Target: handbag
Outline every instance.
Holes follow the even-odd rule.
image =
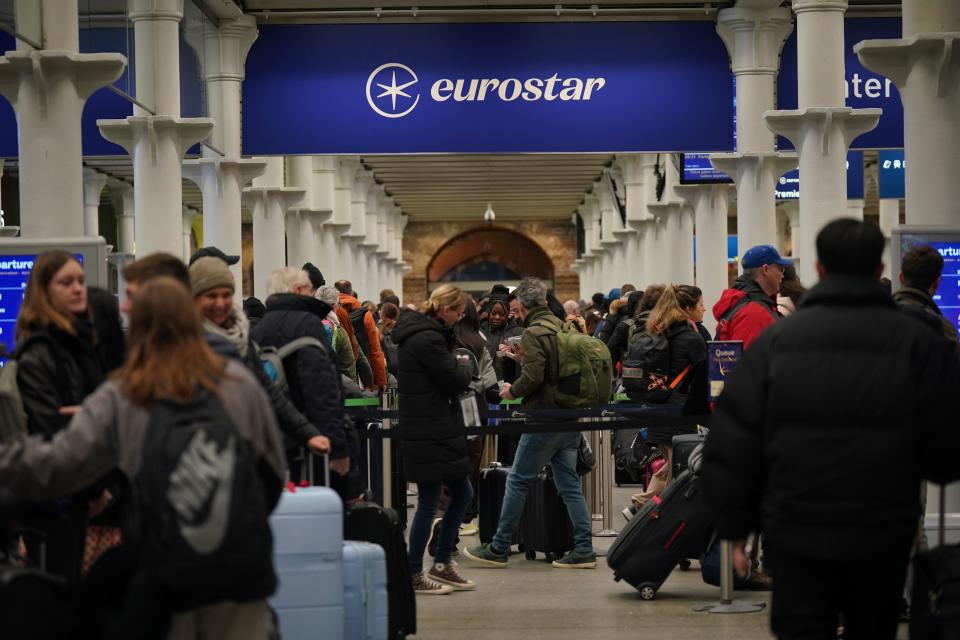
[[[939,501],[939,546],[915,555],[913,562],[913,586],[911,606],[910,635],[911,640],[960,640],[960,546],[955,545],[945,546],[945,486],[941,485]]]
[[[595,469],[596,463],[596,457],[593,449],[585,435],[581,431],[580,440],[577,452],[577,456],[576,471],[579,476],[583,476]]]

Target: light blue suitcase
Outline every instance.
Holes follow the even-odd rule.
[[[342,640],[344,627],[343,522],[342,499],[332,490],[320,486],[284,492],[270,520],[274,539],[274,560],[279,582],[278,590],[269,602],[277,614],[281,634],[284,640]]]
[[[345,601],[345,623],[344,636],[345,640],[388,640],[388,593],[386,559],[384,549],[378,545],[365,542],[345,541],[343,547],[344,593]]]

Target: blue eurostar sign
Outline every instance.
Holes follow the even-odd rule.
[[[264,25],[248,57],[243,92],[243,152],[252,155],[291,154],[602,152],[695,150],[724,152],[732,149],[733,90],[727,54],[712,22],[622,22],[614,23],[531,23],[379,25]]]

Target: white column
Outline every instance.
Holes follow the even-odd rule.
[[[99,228],[99,209],[102,191],[107,181],[107,175],[88,167],[83,169],[83,186],[84,218],[83,216],[84,230],[83,236],[96,237],[100,235]]]
[[[378,234],[378,221],[382,202],[386,197],[383,187],[371,181],[366,204],[366,222],[367,238],[365,242],[367,259],[367,291],[362,294],[367,300],[377,300],[376,295],[382,287],[379,278],[380,271],[379,263],[385,252],[381,253]]]
[[[597,198],[599,204],[602,223],[601,245],[607,249],[603,264],[602,276],[609,284],[607,291],[611,288],[620,286],[628,280],[629,274],[626,263],[626,255],[624,249],[626,238],[623,232],[625,231],[615,200],[615,195],[610,187],[607,177],[602,178],[594,182],[593,191]]]
[[[960,162],[960,17],[960,7],[956,0],[905,0],[903,4],[903,38],[898,40],[866,40],[854,47],[863,66],[889,77],[899,90],[904,108],[904,136],[905,158],[910,168],[905,177],[906,199],[905,222],[912,225],[957,225],[960,219],[956,204],[960,201],[960,182],[957,178],[956,168]]]
[[[587,282],[591,295],[601,290],[605,293],[609,290],[609,286],[605,289],[603,268],[607,251],[606,247],[602,244],[601,215],[598,200],[595,194],[589,193],[584,197],[583,214],[587,241],[586,245],[587,249],[583,257],[587,262]]]
[[[793,0],[793,8],[797,16],[798,50],[798,110],[769,111],[765,116],[767,124],[772,130],[790,139],[798,151],[801,181],[799,242],[794,240],[795,254],[799,256],[798,270],[804,283],[812,284],[817,280],[815,239],[821,228],[832,219],[847,215],[846,172],[847,151],[853,139],[876,126],[881,113],[880,109],[852,109],[844,106],[844,16],[848,0]]]
[[[791,235],[791,257],[795,260],[799,257],[798,244],[800,236],[800,211],[799,202],[795,201],[792,201],[783,203],[783,208],[787,217]],[[742,249],[738,252],[742,255],[746,251]]]
[[[402,241],[406,226],[409,222],[409,217],[401,212],[399,206],[395,210],[398,215],[398,221],[396,231],[396,237],[395,242],[397,243],[396,252],[401,259],[398,265],[398,286],[394,289],[399,292],[401,297],[401,301],[405,302],[403,295],[403,276],[413,269],[403,259],[403,252]]]
[[[335,158],[334,193],[333,216],[324,225],[328,230],[333,241],[332,246],[333,265],[328,279],[331,283],[341,279],[349,279],[353,270],[355,246],[348,234],[352,226],[351,207],[354,179],[360,166],[358,157],[344,156]]]
[[[693,248],[693,218],[692,211],[684,202],[668,202],[648,204],[649,211],[660,219],[662,234],[657,244],[657,257],[663,261],[662,272],[664,283],[689,284],[694,281]]]
[[[271,273],[276,269],[286,265],[285,254],[285,219],[288,210],[305,195],[303,190],[283,187],[255,187],[244,190],[243,203],[251,211],[253,219],[254,254],[253,263],[254,295],[262,301],[266,300],[266,287]]]
[[[128,0],[129,16],[134,25],[136,94],[139,101],[152,108],[154,115],[135,105],[134,115],[122,120],[98,120],[102,136],[124,148],[132,155],[134,172],[135,230],[138,251],[141,256],[161,250],[176,255],[182,250],[182,175],[181,164],[185,151],[210,134],[214,124],[210,119],[194,118],[180,118],[179,47],[178,25],[183,16],[183,0]]]
[[[790,168],[774,151],[774,135],[763,125],[762,114],[775,107],[775,87],[782,47],[792,30],[792,21],[789,9],[779,7],[781,0],[756,0],[719,11],[717,29],[729,53],[736,84],[736,153],[712,155],[713,166],[733,177],[737,187],[737,232],[739,245],[745,249],[758,244],[774,244],[776,237],[775,202],[774,190],[777,178]]]
[[[134,188],[129,184],[119,180],[112,179],[108,182],[110,190],[110,198],[116,213],[118,245],[117,252],[133,255],[135,250],[135,211]]]
[[[184,262],[187,263],[193,252],[192,245],[192,234],[193,222],[200,214],[200,212],[187,206],[183,206],[182,211],[182,257]],[[228,251],[224,250],[227,254],[236,255]]]
[[[703,292],[704,303],[708,308],[719,299],[721,294],[727,287],[727,238],[728,222],[727,218],[729,203],[735,192],[729,185],[716,184],[714,185],[682,185],[675,188],[676,193],[687,201],[694,211],[694,221],[696,232],[695,283]],[[715,320],[710,312],[704,315],[704,324],[712,334],[715,328]]]
[[[646,200],[644,186],[646,174],[643,154],[617,155],[617,163],[622,173],[625,193],[626,221],[627,227],[635,232],[627,240],[627,259],[628,271],[635,284],[639,289],[643,289],[647,284],[648,274],[643,271],[642,236],[645,229],[644,224],[650,217],[646,207]]]
[[[884,264],[883,276],[884,276],[894,281],[900,275],[892,272],[892,257],[891,235],[893,228],[899,224],[900,212],[900,199],[879,199],[879,225],[885,239],[885,246],[883,256],[883,266]]]
[[[20,224],[22,236],[35,238],[85,235],[83,210],[84,184],[82,171],[81,116],[87,98],[98,89],[117,80],[121,76],[126,63],[125,57],[117,53],[79,54],[79,44],[77,0],[15,0],[16,31],[44,46],[40,51],[18,39],[16,49],[0,59],[0,93],[10,101],[17,116],[19,153]]]
[[[343,237],[349,241],[353,250],[353,263],[348,267],[352,271],[344,277],[353,283],[354,290],[365,296],[367,295],[367,250],[369,246],[366,227],[366,203],[370,186],[373,180],[371,173],[361,168],[357,172],[354,178],[351,194],[351,228]]]
[[[846,216],[863,221],[865,202],[863,199],[851,199],[847,201],[847,207]]]
[[[288,263],[292,266],[301,267],[307,262],[316,262],[322,249],[318,241],[317,232],[321,225],[332,216],[333,212],[330,208],[321,209],[316,207],[316,197],[314,185],[313,156],[291,156],[286,159],[286,183],[288,187],[303,190],[304,196],[294,211],[288,212],[287,227]],[[291,216],[295,217],[297,223],[295,227],[291,227]]]
[[[314,203],[314,209],[331,212],[317,232],[316,242],[318,249],[314,264],[318,267],[328,282],[335,282],[331,275],[337,270],[337,256],[339,236],[342,231],[336,224],[331,224],[336,213],[336,179],[338,158],[334,156],[313,156],[312,180]]]

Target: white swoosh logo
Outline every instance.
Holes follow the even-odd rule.
[[[232,494],[232,489],[236,452],[235,436],[230,436],[227,445],[217,458],[215,465],[215,475],[218,479],[206,521],[198,525],[191,525],[181,522],[180,527],[181,534],[193,550],[202,555],[207,555],[219,548],[226,534],[227,522]]]

